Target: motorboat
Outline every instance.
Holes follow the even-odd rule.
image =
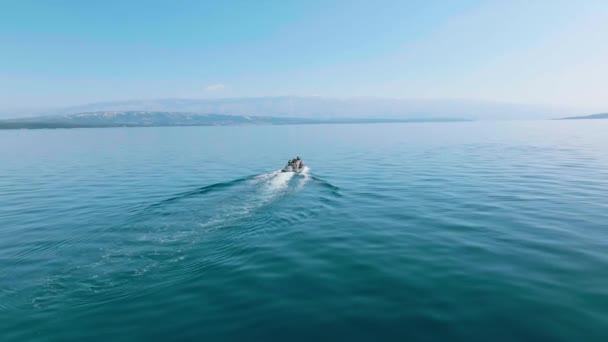
[[[304,168],[304,162],[298,157],[291,159],[287,162],[287,165],[280,171],[283,172],[292,172],[301,173]]]

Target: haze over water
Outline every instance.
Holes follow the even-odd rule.
[[[309,341],[313,340],[536,341],[606,341],[608,333],[608,121],[547,121],[233,127],[186,127],[1,131],[0,141],[0,341],[114,341],[193,340],[218,341],[269,340]],[[287,160],[299,154],[310,168],[300,175],[277,173]]]

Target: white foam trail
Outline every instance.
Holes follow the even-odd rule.
[[[292,172],[279,172],[273,177],[271,177],[267,183],[269,191],[274,193],[275,192],[279,192],[287,188],[288,184],[290,180],[294,175],[294,173]]]
[[[219,206],[214,208],[215,214],[204,222],[199,223],[200,229],[209,229],[224,222],[228,222],[248,215],[252,212],[272,202],[287,191],[289,187],[290,180],[294,177],[295,173],[291,172],[282,172],[278,170],[272,172],[264,173],[256,176],[248,182],[250,187],[242,189],[243,193],[235,195],[233,201],[226,202]]]
[[[251,183],[255,184],[268,180],[272,178],[282,172],[279,170],[275,170],[277,171],[274,171],[258,175],[254,177],[251,181]]]
[[[300,174],[302,177],[298,183],[297,189],[299,190],[300,189],[312,178],[310,171],[311,171],[309,167],[305,166]]]

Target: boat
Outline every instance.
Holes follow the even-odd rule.
[[[301,173],[304,168],[304,162],[298,157],[291,159],[287,162],[287,165],[280,171],[283,172],[290,172]]]

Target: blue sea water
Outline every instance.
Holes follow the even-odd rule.
[[[0,131],[0,341],[150,341],[154,340],[213,341],[604,341],[608,340],[608,121],[569,121],[487,122],[229,127],[186,127]],[[276,171],[297,154],[309,165],[303,174],[281,174]]]

